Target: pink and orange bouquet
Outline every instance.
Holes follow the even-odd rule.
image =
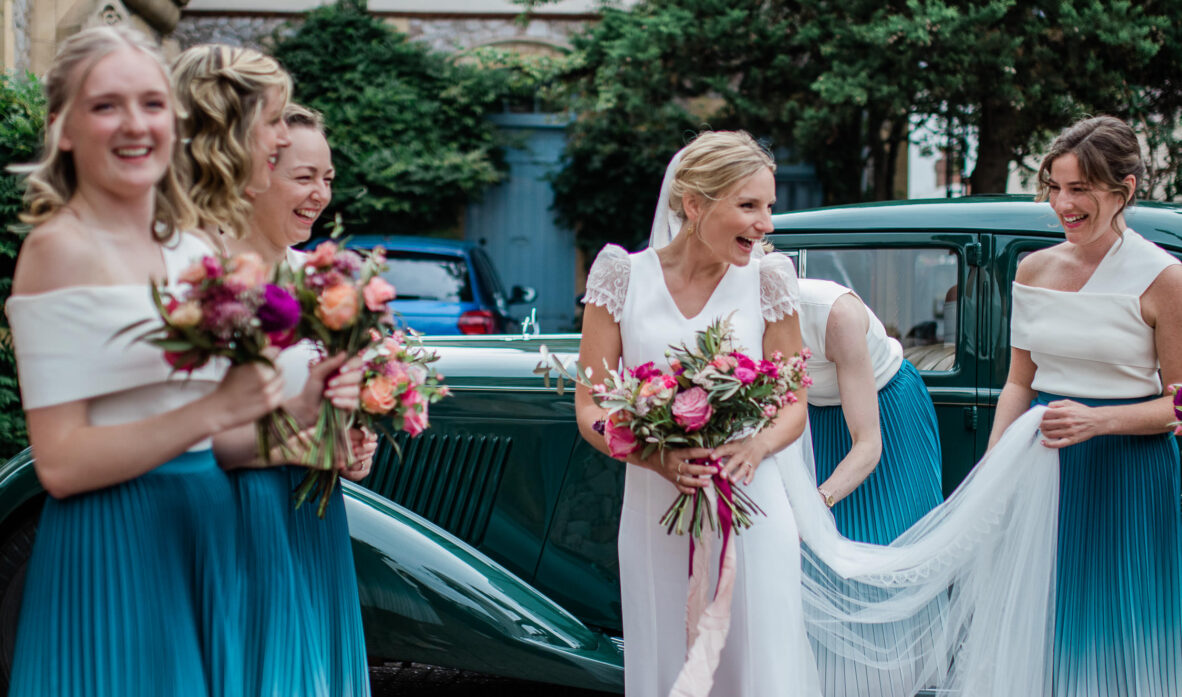
[[[205,256],[197,260],[180,274],[178,291],[152,284],[150,290],[160,321],[136,338],[163,349],[165,359],[176,371],[193,372],[216,357],[228,359],[234,366],[255,362],[273,364],[264,351],[271,347],[281,349],[289,345],[300,318],[299,304],[287,289],[268,282],[268,268],[257,254],[246,253],[228,258]],[[260,457],[269,460],[272,443],[285,450],[289,438],[299,432],[298,424],[290,414],[280,408],[258,422]],[[121,330],[120,334],[153,324],[154,320],[144,320]]]
[[[386,303],[395,297],[395,288],[379,275],[385,267],[384,251],[380,247],[367,254],[340,248],[335,242],[325,241],[304,257],[301,264],[295,267],[282,263],[278,272],[280,283],[290,289],[300,308],[300,319],[293,333],[296,338],[308,338],[318,343],[328,356],[342,352],[351,357],[360,354],[372,344],[374,334],[383,335],[393,328],[393,319]],[[320,494],[318,511],[321,516],[337,480],[337,464],[352,459],[348,431],[353,425],[356,412],[338,409],[325,399],[321,405],[314,427],[312,443],[302,462],[313,469],[297,490],[296,505],[301,505],[314,490]]]
[[[419,435],[428,427],[428,407],[449,394],[449,388],[441,383],[442,376],[431,369],[430,364],[438,360],[438,356],[426,350],[399,331],[384,337],[374,330],[371,335],[372,344],[362,353],[364,363],[360,394],[360,409],[355,416],[356,422],[372,431],[386,431],[385,423],[388,418],[393,429],[405,431],[412,437]],[[333,470],[311,472],[296,490],[297,507],[313,494],[319,495],[321,516],[329,494],[336,485],[338,472]],[[397,442],[391,439],[390,443],[397,447]]]
[[[783,407],[796,401],[796,391],[811,384],[806,372],[807,350],[788,359],[778,352],[768,360],[754,360],[735,344],[729,319],[719,319],[697,335],[693,346],[674,346],[667,351],[668,369],[663,371],[650,362],[621,372],[610,370],[603,383],[590,385],[591,395],[597,404],[607,410],[606,418],[595,426],[603,432],[612,456],[622,458],[639,451],[643,458],[658,450],[689,447],[712,448],[759,432],[773,421]],[[700,539],[706,525],[718,530],[717,523],[701,489],[693,495],[680,494],[660,520],[669,533],[684,534],[687,530]],[[763,512],[743,490],[716,474],[713,482],[737,530],[751,526],[753,516]]]

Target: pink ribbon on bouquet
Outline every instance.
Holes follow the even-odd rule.
[[[723,499],[732,500],[731,482],[719,474],[712,477],[713,486],[702,489],[708,504],[717,511],[722,542],[718,583],[713,601],[707,605],[709,564],[713,535],[708,533],[702,537],[702,553],[696,555],[694,537],[690,535],[690,574],[686,613],[687,633],[687,658],[670,692],[670,697],[707,697],[713,684],[714,676],[731,623],[731,604],[736,572],[735,547],[730,542],[733,524],[731,509]],[[699,502],[695,496],[695,508]]]

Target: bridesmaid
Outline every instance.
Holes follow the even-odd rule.
[[[1066,241],[1030,255],[1020,263],[1014,283],[1010,370],[997,407],[990,445],[1032,402],[1048,405],[1040,425],[1045,445],[1059,450],[1060,486],[1054,657],[1049,693],[1059,697],[1162,697],[1182,694],[1182,572],[1179,508],[1179,452],[1168,425],[1173,419],[1171,397],[1162,395],[1162,384],[1182,380],[1182,264],[1126,226],[1124,215],[1145,172],[1135,132],[1118,119],[1103,116],[1081,121],[1060,134],[1039,168],[1040,189],[1064,228]]]
[[[241,471],[237,478],[242,493],[250,495],[254,514],[280,521],[290,543],[290,550],[301,593],[296,606],[309,618],[310,645],[315,647],[317,660],[322,663],[329,696],[369,695],[368,670],[357,583],[342,489],[336,488],[323,520],[317,516],[314,502],[294,510],[291,494],[309,470],[294,464],[266,469]],[[331,201],[335,173],[321,115],[299,105],[288,105],[283,114],[291,144],[281,151],[268,190],[253,197],[250,235],[227,243],[236,251],[254,251],[272,265],[285,259],[296,266],[306,256],[290,246],[308,241],[315,221]],[[285,396],[304,424],[315,420],[327,371],[341,365],[339,358],[308,368],[320,358],[315,345],[307,340],[285,350],[278,359],[285,378]],[[355,461],[341,464],[341,476],[357,482],[368,476],[376,446],[376,436],[358,429],[352,433]],[[252,563],[265,564],[282,540],[247,529],[247,552],[256,554]],[[357,408],[356,371],[346,371],[337,382],[335,403],[346,408]],[[276,596],[268,590],[275,581],[258,584],[251,602],[276,602]],[[268,654],[266,645],[246,647],[261,662]],[[248,431],[246,458],[254,455],[254,434]],[[292,608],[276,605],[275,612],[290,612]],[[269,567],[272,574],[281,566],[271,563]]]
[[[940,445],[934,407],[917,369],[903,357],[901,344],[887,335],[881,322],[851,289],[823,279],[801,279],[801,326],[804,343],[813,352],[808,368],[813,382],[808,391],[809,415],[819,494],[832,510],[840,533],[851,540],[887,545],[942,500]]]
[[[177,232],[193,224],[194,210],[169,163],[178,144],[175,104],[166,68],[155,47],[143,36],[127,29],[104,27],[85,30],[65,40],[45,80],[49,115],[43,159],[29,168],[25,220],[35,225],[21,252],[8,306],[37,475],[48,493],[28,570],[9,695],[91,695],[98,697],[241,695],[236,615],[239,592],[232,490],[210,451],[211,435],[253,421],[278,405],[282,385],[274,370],[255,365],[226,369],[212,365],[185,376],[173,375],[156,347],[112,336],[131,323],[156,316],[145,286],[151,280],[173,282],[193,257],[210,252],[197,238]]]
[[[368,694],[367,675],[354,671],[346,681],[351,691],[330,692],[335,660],[336,626],[324,624],[323,612],[308,605],[337,601],[327,596],[339,591],[309,577],[307,569],[328,566],[336,570],[350,556],[342,503],[335,507],[332,519],[314,522],[331,525],[334,545],[342,540],[346,550],[324,546],[331,540],[318,538],[296,523],[307,512],[294,512],[291,491],[306,470],[258,462],[254,428],[243,428],[219,438],[215,445],[219,463],[230,470],[239,508],[245,577],[244,653],[246,694],[307,695]],[[256,234],[255,202],[271,188],[280,154],[292,143],[283,115],[290,91],[290,77],[273,59],[250,49],[218,45],[203,45],[188,49],[177,60],[173,72],[185,118],[190,193],[207,228],[216,229],[225,252],[257,251],[272,262],[282,259],[287,245],[276,247],[268,236]],[[313,423],[323,397],[342,408],[356,408],[360,374],[354,371],[328,379],[345,362],[342,355],[308,366],[317,355],[310,345],[298,345],[281,354],[278,365],[294,374],[294,385],[285,392],[283,406],[304,425]],[[340,651],[354,667],[358,661],[349,651],[361,650],[364,667],[363,640],[359,638]],[[357,592],[354,584],[342,583],[340,593]],[[351,631],[355,625],[347,623],[340,631]]]

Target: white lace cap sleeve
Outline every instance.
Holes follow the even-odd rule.
[[[583,303],[587,305],[598,305],[607,309],[614,319],[619,323],[626,298],[630,278],[631,262],[629,254],[622,247],[608,243],[598,254],[589,271]]]
[[[760,287],[761,309],[764,320],[768,322],[775,322],[788,315],[796,315],[800,309],[800,294],[796,270],[790,258],[781,253],[772,253],[760,258]]]

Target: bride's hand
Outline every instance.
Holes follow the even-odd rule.
[[[693,464],[688,461],[708,457],[710,450],[703,448],[658,450],[638,463],[656,472],[671,482],[681,494],[692,495],[699,489],[708,485],[716,469],[714,465]]]
[[[770,453],[757,434],[745,439],[724,444],[716,448],[710,453],[710,457],[723,462],[722,475],[734,483],[750,484],[758,467]]]

